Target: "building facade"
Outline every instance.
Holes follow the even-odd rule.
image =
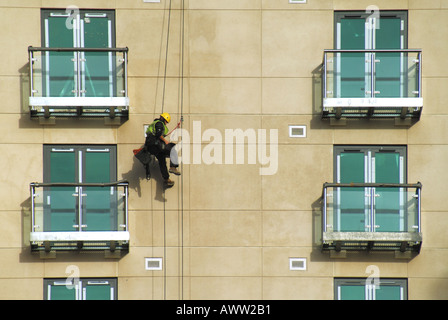
[[[447,111],[443,110],[448,80],[448,63],[443,54],[448,36],[448,0],[349,1],[345,0],[133,0],[109,1],[1,0],[0,5],[2,56],[0,67],[0,147],[3,172],[0,181],[0,240],[0,299],[114,299],[181,300],[216,299],[300,300],[305,299],[448,299],[448,239],[445,234],[448,206],[444,204],[444,164],[448,158]],[[157,161],[150,162],[151,179],[146,179],[145,168],[133,153],[144,144],[146,127],[163,112],[171,113],[170,139],[178,143],[182,176],[171,175],[175,186],[165,190]]]

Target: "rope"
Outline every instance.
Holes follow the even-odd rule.
[[[181,5],[181,21],[180,28],[181,28],[179,44],[181,48],[181,54],[179,58],[180,62],[180,81],[178,97],[180,100],[178,107],[178,115],[179,113],[179,106],[180,108],[180,120],[177,124],[167,135],[170,135],[173,131],[182,126],[183,118],[183,104],[184,82],[184,49],[185,39],[184,35],[185,17],[185,1],[182,0]],[[183,215],[183,173],[180,177],[181,181],[180,186],[180,217],[181,221],[180,225],[181,231],[181,260],[180,264],[181,272],[181,294],[180,299],[183,300],[184,284],[184,271],[183,267],[184,263],[183,259],[184,253],[184,237],[183,232],[184,228]],[[168,15],[167,38],[166,42],[165,65],[164,75],[161,113],[165,112],[164,111],[165,96],[167,73],[168,58],[171,16],[171,8],[172,0],[169,3]],[[164,300],[167,300],[166,285],[166,271],[167,267],[166,244],[166,205],[164,200],[163,209],[163,218],[164,238],[163,240],[165,265],[164,270]],[[183,141],[182,138],[182,129],[181,132],[181,149]],[[165,198],[165,188],[163,188],[163,198]],[[183,163],[181,163],[181,172],[183,172]]]
[[[165,61],[164,80],[163,86],[162,103],[162,112],[160,113],[163,113],[164,109],[165,91],[166,85],[167,71],[168,59],[169,43],[170,33],[171,13],[171,7],[172,1],[170,0],[169,3],[168,19],[167,34],[166,48]]]
[[[183,109],[184,77],[184,42],[185,38],[184,34],[185,18],[185,13],[184,0],[182,0],[181,7],[181,30],[180,34],[181,42],[180,48],[181,46],[181,87],[180,92],[181,90],[180,106],[181,110],[180,112],[181,118],[178,125],[181,126],[183,119]],[[184,213],[183,202],[183,163],[181,163],[181,170],[182,174],[180,180],[180,187],[181,191],[180,193],[181,201],[180,205],[181,223],[181,257],[180,261],[181,265],[181,288],[180,292],[181,296],[180,299],[183,300],[184,286],[184,237],[183,233],[184,229],[184,218],[183,211]],[[183,148],[182,129],[181,131],[181,151]]]
[[[169,43],[170,34],[171,14],[171,7],[172,1],[170,0],[169,3],[168,16],[167,37],[166,46],[165,61],[164,80],[163,84],[162,105],[162,109],[161,113],[165,112],[164,111],[165,93],[166,86],[167,70],[168,61]],[[166,243],[166,211],[165,202],[164,200],[163,209],[163,217],[164,239],[164,257],[165,261],[164,274],[164,300],[166,300],[166,274],[167,266]],[[165,199],[165,188],[163,188],[163,199]]]

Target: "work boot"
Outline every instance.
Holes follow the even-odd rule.
[[[174,174],[177,175],[181,175],[181,173],[178,169],[177,167],[170,167],[169,172]]]
[[[167,179],[164,181],[165,187],[169,188],[173,186],[174,186],[174,181],[173,181],[168,178],[169,179]]]

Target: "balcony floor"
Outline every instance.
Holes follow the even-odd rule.
[[[422,111],[423,103],[423,98],[324,98],[323,103],[323,109],[322,118],[325,119],[333,118],[337,119],[344,118],[396,118],[406,119],[410,118],[415,119],[419,119]]]
[[[99,231],[95,232],[31,232],[30,235],[31,251],[65,251],[82,250],[86,251],[99,250],[128,250],[128,247],[130,236],[128,231]]]
[[[414,232],[410,233],[411,232],[324,232],[322,241],[323,241],[322,249],[325,251],[333,250],[338,251],[344,250],[355,251],[399,251],[403,252],[408,251],[419,252],[422,244],[422,234]]]

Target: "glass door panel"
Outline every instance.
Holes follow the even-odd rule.
[[[53,286],[49,286],[50,293],[49,300],[76,300],[76,291],[74,288],[70,288],[65,285],[51,285]]]
[[[44,231],[74,231],[73,225],[77,224],[77,211],[78,199],[75,195],[77,190],[73,187],[51,187],[45,188],[44,195],[45,210]],[[76,178],[76,155],[73,149],[52,149],[49,156],[50,171],[48,183],[74,183]]]
[[[383,279],[377,278],[375,284],[370,284],[372,279],[348,278],[344,279],[334,279],[335,297],[336,300],[403,300],[407,299],[407,279]]]
[[[43,64],[44,73],[43,96],[50,97],[72,97],[76,95],[77,85],[76,62],[76,53],[70,52],[46,52]],[[69,16],[64,13],[50,13],[45,20],[45,46],[51,48],[71,48],[75,45],[74,28],[70,29],[66,28],[66,21]]]
[[[47,97],[112,97],[116,95],[115,84],[116,80],[114,76],[116,67],[115,54],[110,52],[102,52],[74,51],[72,52],[47,52],[43,66],[46,74],[44,89]],[[111,48],[115,47],[114,15],[112,11],[82,11],[73,17],[64,11],[58,10],[50,10],[43,13],[44,20],[43,33],[43,46],[51,48]],[[73,23],[67,22],[71,19]]]
[[[75,187],[63,186],[54,186],[45,188],[45,197],[44,231],[77,231],[80,225],[83,231],[117,231],[117,192],[116,187],[101,187],[79,186]],[[75,184],[90,183],[102,184],[116,181],[116,146],[74,146],[70,147],[60,146],[44,146],[44,182],[51,183],[71,183]]]
[[[403,300],[402,294],[402,290],[401,286],[397,285],[387,285],[381,284],[379,287],[375,288],[375,300]]]
[[[340,199],[335,203],[339,203],[340,210],[334,210],[337,215],[334,221],[337,221],[338,231],[346,232],[349,231],[365,231],[366,216],[365,193],[365,188],[343,187],[342,186],[336,196]],[[339,183],[364,183],[365,167],[364,153],[356,152],[343,152],[340,154],[339,167]]]
[[[116,210],[112,209],[115,205],[112,197],[115,193],[114,188],[108,187],[84,187],[84,191],[86,195],[84,199],[84,216],[83,220],[87,226],[85,230],[88,231],[106,231],[117,230],[113,223],[113,217],[116,217]],[[94,149],[88,148],[84,155],[85,170],[84,177],[84,182],[89,183],[106,183],[111,181],[111,172],[110,168],[111,162],[110,149]]]
[[[84,59],[82,67],[84,96],[91,97],[109,97],[114,96],[113,87],[113,77],[114,59],[112,59],[112,53],[106,52],[83,52]],[[82,22],[83,30],[82,39],[84,48],[108,48],[112,47],[112,27],[111,22],[106,13],[86,13]]]
[[[339,287],[339,300],[364,300],[366,299],[365,294],[365,287],[361,285],[345,285]]]
[[[339,74],[335,83],[336,86],[335,91],[337,97],[365,97],[366,85],[366,62],[365,53],[339,53],[337,58],[336,69]],[[343,18],[340,20],[338,49],[365,49],[365,18],[351,18]]]
[[[334,231],[341,232],[403,232],[407,225],[405,205],[407,197],[405,188],[376,186],[354,187],[336,187],[333,197],[334,209],[333,225]],[[343,184],[369,183],[402,184],[406,181],[405,171],[405,147],[373,146],[369,147],[359,146],[345,147],[335,147],[336,164],[335,175],[335,182]]]
[[[375,54],[375,97],[403,97],[402,89],[404,90],[403,86],[405,82],[402,78],[405,72],[402,70],[403,66],[403,53],[385,53],[379,52]],[[380,19],[379,27],[375,31],[375,49],[402,49],[403,47],[401,31],[402,19],[395,17],[384,17]]]
[[[90,280],[85,287],[84,289],[85,291],[85,295],[84,299],[87,300],[111,300],[111,286],[108,282],[95,284],[90,284]]]
[[[402,188],[376,188],[375,197],[375,225],[377,226],[376,231],[395,232],[402,231],[403,226],[401,220],[400,208],[403,201],[403,193]],[[375,155],[375,183],[386,183],[397,184],[401,183],[402,170],[400,162],[400,154],[397,152],[377,152]]]

